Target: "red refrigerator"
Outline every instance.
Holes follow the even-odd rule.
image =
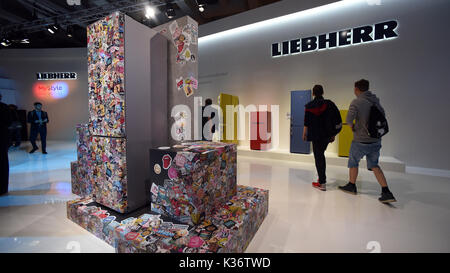
[[[265,111],[260,111],[256,112],[250,112],[250,146],[251,150],[267,150],[271,148],[271,112]]]

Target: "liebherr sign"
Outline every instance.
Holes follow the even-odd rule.
[[[347,46],[363,44],[395,38],[399,36],[396,30],[399,22],[392,20],[373,25],[369,25],[350,29],[332,32],[316,36],[295,39],[272,44],[271,49],[272,57],[278,57],[292,55],[320,50],[329,49]]]
[[[36,73],[36,76],[37,80],[76,80],[77,78],[77,73],[73,72],[38,72],[40,73]]]

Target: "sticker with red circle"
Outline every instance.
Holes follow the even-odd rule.
[[[162,157],[163,167],[165,170],[169,169],[170,165],[171,167],[172,160],[171,156],[168,154],[167,154]]]
[[[135,232],[130,232],[126,234],[125,237],[126,240],[130,240],[130,241],[134,240],[138,237],[139,233]]]

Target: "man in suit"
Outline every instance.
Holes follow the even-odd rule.
[[[42,148],[42,154],[47,154],[46,149],[46,145],[47,127],[46,125],[49,121],[47,112],[42,111],[42,103],[37,102],[33,104],[36,109],[28,113],[28,121],[31,125],[30,130],[30,141],[33,147],[30,153],[34,153],[38,148],[36,144],[36,139],[39,132]]]
[[[0,93],[0,195],[6,194],[8,192],[9,176],[9,168],[8,155],[9,139],[8,127],[11,125],[12,119],[9,109],[7,105],[1,102],[2,96]]]

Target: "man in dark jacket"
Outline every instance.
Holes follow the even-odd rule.
[[[322,97],[324,92],[322,85],[315,85],[313,88],[313,93],[314,99],[305,106],[305,115],[303,135],[303,141],[312,141],[315,163],[319,178],[317,182],[313,182],[312,186],[326,192],[326,162],[324,153],[329,143],[333,142],[336,136],[342,128],[342,122],[339,111],[335,104],[330,100],[326,100]]]
[[[9,149],[9,134],[8,127],[11,125],[12,119],[9,109],[7,105],[1,102],[2,96],[0,93],[0,195],[6,194],[8,192],[9,176],[8,147]]]
[[[36,144],[37,136],[39,132],[42,148],[42,154],[47,154],[46,149],[46,143],[47,129],[46,125],[49,121],[47,112],[42,111],[42,103],[38,102],[34,103],[35,110],[28,113],[28,123],[31,123],[30,130],[30,141],[33,147],[30,153],[34,153],[38,148]]]
[[[9,142],[10,140],[9,146],[19,147],[21,143],[21,136],[22,124],[21,124],[18,112],[18,108],[15,104],[11,104],[9,105],[8,105],[12,118],[12,122],[9,128],[10,137]]]

